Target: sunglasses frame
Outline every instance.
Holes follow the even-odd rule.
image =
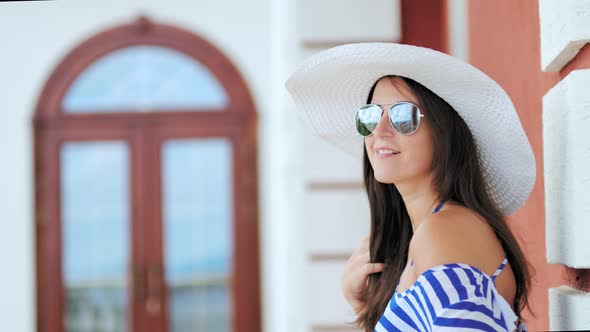
[[[386,111],[383,106],[390,105],[387,109],[388,116],[387,117],[391,127],[398,133],[402,135],[407,136],[414,134],[420,127],[421,119],[424,115],[421,110],[419,106],[412,102],[408,101],[401,101],[396,103],[388,104],[379,104],[373,103],[369,104],[365,104],[359,107],[355,113],[355,119],[354,117],[355,124],[355,128],[358,121],[357,119],[358,117],[358,113],[361,107],[371,106],[373,105],[377,106],[381,108],[381,112],[379,122],[383,116],[383,113]],[[391,119],[389,115],[391,110],[396,106],[403,104],[409,104],[413,106],[417,109],[418,115],[418,123],[416,127],[412,132],[406,134],[398,131],[393,124]],[[374,135],[374,129],[368,136],[364,136],[357,130],[358,134],[363,137],[368,137]]]

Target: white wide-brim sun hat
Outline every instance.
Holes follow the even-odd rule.
[[[536,164],[533,152],[510,97],[499,84],[474,66],[446,54],[428,48],[392,43],[357,43],[338,46],[312,55],[300,64],[286,82],[286,86],[302,119],[319,136],[357,157],[362,157],[363,137],[358,134],[354,120],[356,109],[366,103],[370,88],[379,78],[389,75],[397,75],[413,79],[428,88],[449,103],[465,121],[474,136],[489,193],[505,216],[509,216],[524,204],[532,189],[536,178]]]

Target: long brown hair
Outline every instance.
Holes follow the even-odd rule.
[[[498,207],[485,188],[485,183],[474,139],[466,123],[448,103],[424,86],[414,80],[399,76],[384,76],[396,84],[401,80],[417,98],[420,105],[427,114],[432,133],[433,155],[433,184],[440,198],[454,201],[470,209],[480,215],[491,226],[501,243],[513,270],[517,287],[513,307],[517,316],[528,304],[528,292],[530,285],[530,274],[529,265]],[[409,245],[413,232],[410,220],[402,197],[394,184],[384,184],[376,180],[364,146],[363,148],[364,185],[369,199],[371,215],[370,246],[371,262],[383,262],[387,265],[382,272],[370,275],[363,296],[364,304],[356,321],[358,325],[366,331],[372,331],[387,306],[407,262]],[[376,82],[368,94],[367,104],[371,102]]]

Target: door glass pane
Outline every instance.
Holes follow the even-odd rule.
[[[123,142],[92,142],[88,143],[66,143],[61,148],[61,185],[62,243],[65,326],[67,331],[85,332],[106,331],[126,331],[128,319],[128,290],[127,275],[129,259],[129,175],[128,146]]]
[[[162,148],[163,163],[162,167],[165,256],[165,271],[169,294],[169,323],[171,332],[196,331],[231,331],[231,286],[233,238],[232,233],[233,205],[232,196],[233,188],[231,143],[223,138],[194,140],[172,140],[165,143]]]
[[[224,89],[209,69],[194,59],[174,49],[158,46],[141,45],[119,49],[99,59],[82,72],[64,96],[63,109],[69,113],[112,112],[122,111],[133,112],[167,111],[172,110],[224,109],[229,102]]]

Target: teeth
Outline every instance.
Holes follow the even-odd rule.
[[[386,149],[380,149],[376,152],[380,155],[387,154],[396,154],[400,152],[396,152],[392,150]]]

